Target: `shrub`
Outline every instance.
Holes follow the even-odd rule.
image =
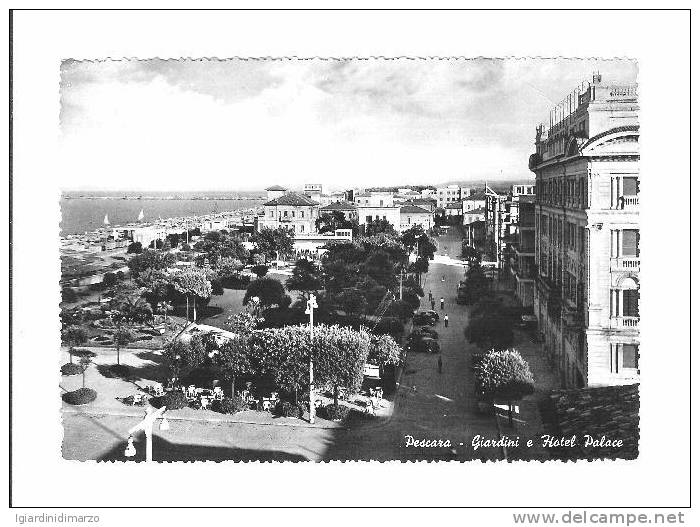
[[[134,402],[134,397],[135,396],[131,395],[121,399],[121,400],[125,405],[132,406],[136,405],[137,406],[144,406],[145,404],[145,400],[142,396],[137,402]]]
[[[269,268],[267,265],[261,264],[257,264],[259,265],[254,265],[251,269],[252,272],[256,274],[258,278],[261,278],[268,274]]]
[[[79,364],[71,363],[66,363],[60,367],[62,375],[68,376],[82,374],[82,369]]]
[[[246,403],[239,395],[232,398],[226,397],[222,400],[213,402],[212,409],[217,412],[225,414],[234,414],[249,409],[248,403]]]
[[[318,408],[317,414],[321,417],[328,420],[341,420],[346,418],[350,412],[350,408],[346,406],[331,404]]]
[[[251,281],[250,277],[246,275],[235,274],[230,276],[223,277],[221,281],[223,287],[229,289],[242,290],[246,290]]]
[[[528,364],[516,350],[505,350],[499,351],[491,350],[482,356],[475,366],[475,377],[477,393],[487,398],[510,401],[517,400],[534,392],[534,380]]]
[[[280,415],[286,417],[290,417],[299,418],[303,415],[302,405],[298,405],[288,401],[280,401],[277,405],[275,409],[276,413]]]
[[[80,405],[89,403],[95,400],[97,396],[97,392],[95,390],[88,388],[81,388],[74,391],[63,393],[62,398],[66,403],[74,405]]]
[[[154,406],[160,407],[165,406],[167,410],[175,410],[184,408],[188,406],[188,401],[185,395],[180,391],[171,391],[160,397],[154,400]]]

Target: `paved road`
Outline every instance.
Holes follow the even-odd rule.
[[[466,342],[463,331],[468,319],[468,307],[456,304],[456,288],[464,273],[463,267],[455,265],[443,256],[458,258],[462,241],[455,233],[439,237],[439,259],[431,264],[424,283],[425,296],[422,301],[422,309],[430,308],[428,295],[431,290],[436,300],[436,306],[441,315],[441,321],[436,325],[442,350],[443,374],[438,373],[437,355],[410,353],[395,403],[394,413],[390,421],[379,426],[370,424],[345,431],[333,431],[334,440],[324,459],[376,459],[380,460],[465,459],[487,459],[500,458],[501,453],[499,449],[473,450],[471,444],[473,436],[479,434],[490,439],[498,439],[498,431],[494,418],[476,414],[471,369],[471,355],[477,350]],[[424,447],[406,446],[407,435],[417,440],[450,440],[451,447]],[[449,315],[449,327],[445,328],[442,319],[445,313]],[[445,297],[445,309],[440,311],[440,297]]]

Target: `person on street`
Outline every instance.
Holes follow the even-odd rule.
[[[431,299],[431,309],[434,310],[435,308],[435,300],[433,299]]]
[[[443,274],[441,280],[443,282],[445,282],[445,277]]]
[[[429,300],[432,301],[433,301],[433,295],[431,290],[429,293]]]
[[[443,365],[442,361],[442,357],[440,355],[438,358],[438,370],[440,374],[442,373]]]
[[[444,303],[445,305],[444,297],[441,297],[440,302],[441,311],[442,310],[444,310]]]
[[[448,326],[448,317],[447,313],[444,317],[444,327],[447,328]]]

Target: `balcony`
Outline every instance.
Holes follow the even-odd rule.
[[[633,196],[622,196],[621,199],[622,208],[624,209],[630,207],[635,207],[639,205],[639,197],[640,196],[637,195]]]
[[[617,258],[611,258],[611,262],[610,265],[611,271],[634,272],[639,272],[640,268],[640,257],[619,257]]]
[[[615,329],[624,329],[637,328],[639,323],[639,317],[623,316],[618,317],[611,317],[611,327]]]
[[[291,217],[287,217],[283,216],[278,218],[278,221],[284,223],[289,223],[293,220],[292,219]]]

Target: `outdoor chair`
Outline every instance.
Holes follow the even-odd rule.
[[[262,407],[263,411],[271,411],[273,406],[272,400],[267,398],[263,398],[262,403]]]
[[[188,386],[186,394],[188,398],[193,398],[197,396],[196,387],[193,385],[189,385],[191,386]]]
[[[219,401],[223,399],[224,395],[222,388],[218,386],[214,388],[213,392],[213,396],[215,400],[219,400]]]
[[[202,396],[200,400],[201,408],[201,409],[205,410],[208,409],[209,404],[210,402],[209,397],[205,396]]]

